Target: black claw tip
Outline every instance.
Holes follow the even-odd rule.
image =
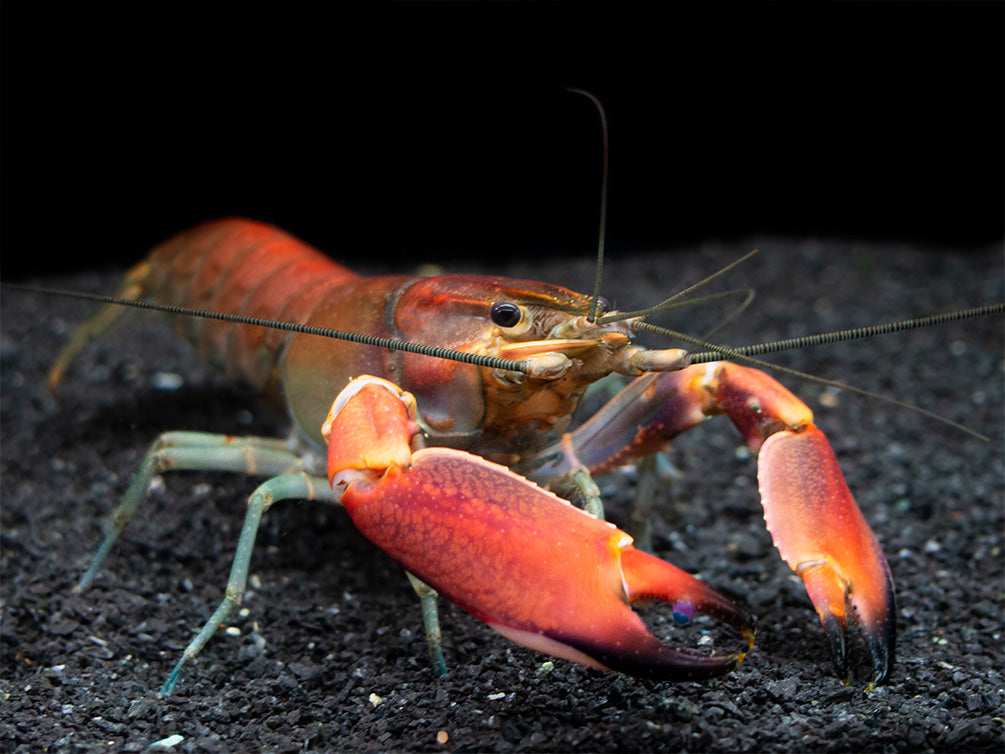
[[[830,614],[822,623],[829,640],[832,658],[839,676],[843,682],[848,683],[848,660],[846,651],[845,638],[847,627],[845,620]]]

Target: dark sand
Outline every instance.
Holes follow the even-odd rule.
[[[441,606],[449,678],[439,681],[428,668],[416,601],[401,571],[357,534],[342,511],[313,504],[283,504],[267,514],[252,562],[253,587],[235,624],[240,636],[217,635],[190,668],[172,699],[159,702],[156,692],[183,647],[220,600],[252,480],[224,475],[178,474],[157,489],[113,552],[93,589],[78,596],[70,591],[100,539],[103,523],[152,438],[167,428],[274,435],[283,425],[197,360],[160,317],[136,314],[78,361],[55,401],[46,391],[43,374],[85,305],[4,291],[2,297],[2,657],[0,747],[7,752],[141,750],[168,736],[183,736],[173,751],[845,751],[1003,751],[1003,331],[1000,317],[773,357],[777,362],[921,405],[991,436],[986,444],[911,412],[845,392],[821,406],[821,386],[785,379],[810,404],[834,445],[852,489],[889,558],[897,590],[899,630],[896,664],[885,687],[865,692],[866,664],[856,664],[858,679],[845,687],[834,674],[825,637],[801,585],[778,558],[761,521],[753,461],[737,455],[742,442],[726,419],[710,423],[678,441],[672,458],[684,473],[672,499],[661,494],[655,524],[657,553],[742,598],[760,621],[756,647],[734,673],[713,683],[669,685],[596,671],[557,660],[549,673],[540,669],[547,658],[517,647],[451,606]],[[759,300],[720,340],[736,344],[890,320],[1002,300],[1002,250],[928,251],[907,246],[758,240],[762,255],[729,277],[730,286],[757,285]],[[605,292],[621,308],[650,303],[738,256],[746,248],[620,255],[611,261]],[[519,263],[491,271],[589,288],[590,262],[558,260]],[[632,473],[602,479],[616,522],[635,481]],[[113,277],[86,274],[44,281],[69,288],[112,291]],[[157,372],[179,373],[185,382],[173,392],[152,386]],[[686,319],[679,327],[700,332],[702,325]]]

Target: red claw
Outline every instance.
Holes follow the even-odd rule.
[[[328,471],[335,487],[346,487],[341,500],[360,531],[405,568],[462,608],[509,638],[530,648],[588,665],[661,680],[698,680],[726,674],[743,658],[743,654],[707,655],[671,649],[652,635],[629,603],[653,599],[672,604],[677,622],[685,622],[695,610],[712,614],[738,629],[751,645],[755,626],[750,616],[714,589],[664,561],[634,549],[629,535],[577,508],[504,467],[458,450],[436,448],[416,451],[407,463],[374,468],[343,454]],[[354,401],[367,403],[365,415],[399,401],[397,387],[365,377],[369,384],[355,393]],[[351,415],[334,409],[327,426],[331,437],[361,437],[360,425],[345,426],[340,422]],[[407,418],[397,430],[407,438],[412,432]]]
[[[783,559],[800,575],[831,643],[833,658],[843,678],[847,676],[846,636],[850,622],[859,628],[873,661],[873,675],[870,687],[883,682],[893,661],[895,634],[894,592],[891,575],[878,541],[863,517],[841,473],[829,442],[821,431],[810,423],[799,432],[783,431],[769,436],[759,453],[759,481],[767,526]]]
[[[724,362],[690,367],[678,372],[648,375],[635,381],[573,435],[575,458],[599,474],[630,459],[665,448],[668,440],[715,414],[728,414],[758,457],[758,473],[765,520],[781,556],[802,579],[830,641],[833,656],[841,676],[847,678],[848,660],[845,646],[850,624],[860,629],[873,662],[872,686],[884,680],[894,659],[895,627],[893,584],[883,552],[850,493],[828,440],[813,423],[813,414],[803,402],[767,374],[734,364]],[[558,461],[549,459],[551,473],[565,472],[570,459],[560,456]]]

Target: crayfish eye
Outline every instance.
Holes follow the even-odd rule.
[[[496,302],[491,305],[490,312],[491,321],[499,327],[510,328],[517,326],[522,320],[522,315],[521,308],[516,304],[509,302]]]
[[[598,315],[601,315],[611,311],[611,305],[608,299],[603,296],[599,296],[597,302],[597,311]]]

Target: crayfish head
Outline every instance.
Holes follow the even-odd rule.
[[[480,367],[413,354],[400,354],[394,373],[399,383],[416,395],[420,406],[420,421],[429,431],[434,443],[460,448],[509,462],[553,442],[567,427],[589,385],[613,373],[637,376],[647,371],[680,368],[686,362],[682,351],[650,351],[632,343],[632,318],[616,318],[606,302],[600,302],[594,317],[590,318],[591,297],[560,287],[534,281],[471,275],[451,275],[412,281],[399,293],[393,321],[397,331],[415,342],[436,343],[459,351],[523,362],[525,371],[511,371]]]

